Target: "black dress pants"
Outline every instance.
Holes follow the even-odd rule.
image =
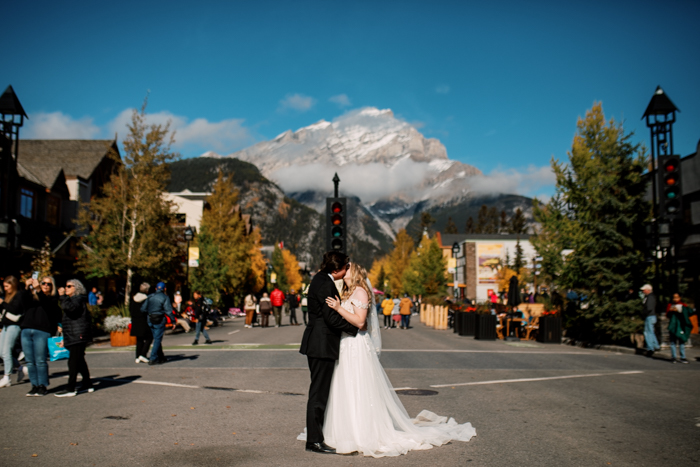
[[[136,350],[136,354],[135,359],[142,355],[144,358],[148,358],[148,351],[153,340],[153,336],[149,334],[147,337],[143,337],[137,336],[137,342],[135,352]]]
[[[84,342],[64,347],[70,352],[68,361],[69,377],[67,388],[67,391],[72,392],[76,390],[77,377],[78,373],[82,376],[82,388],[85,389],[92,387],[89,371],[85,358],[85,351],[87,343]]]
[[[311,381],[307,406],[306,422],[307,432],[307,442],[312,443],[319,443],[324,441],[323,428],[326,407],[329,395],[331,383],[336,361],[332,359],[323,359],[307,357],[311,376]]]

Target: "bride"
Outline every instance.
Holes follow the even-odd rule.
[[[477,433],[470,423],[458,424],[453,418],[441,417],[424,409],[414,420],[410,418],[395,392],[378,359],[381,347],[378,322],[373,304],[371,287],[364,268],[352,262],[344,280],[342,303],[338,298],[326,298],[327,304],[350,323],[363,330],[367,324],[367,330],[358,332],[355,337],[342,333],[339,357],[333,374],[323,429],[325,444],[335,448],[340,455],[358,452],[366,456],[381,457],[402,455],[411,450],[423,450],[444,444],[452,440],[468,441]],[[306,439],[303,433],[299,438]]]

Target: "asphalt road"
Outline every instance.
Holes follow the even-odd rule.
[[[3,418],[0,430],[1,465],[104,466],[193,466],[206,465],[239,466],[416,465],[465,466],[679,466],[700,464],[700,360],[700,351],[690,350],[691,365],[671,365],[664,357],[650,359],[639,356],[549,344],[486,342],[426,328],[414,319],[414,329],[384,331],[382,361],[394,387],[433,390],[433,396],[399,395],[409,414],[415,415],[424,408],[474,425],[478,435],[468,443],[456,442],[427,451],[411,452],[399,458],[380,459],[309,454],[295,437],[303,430],[309,377],[305,358],[297,353],[304,326],[246,330],[238,318],[210,331],[214,344],[192,347],[193,333],[168,335],[165,342],[169,363],[153,367],[134,363],[133,349],[112,349],[107,343],[91,347],[87,359],[98,390],[64,400],[51,396],[27,398],[28,382],[0,390]],[[51,391],[56,392],[66,380],[66,362],[51,363]]]

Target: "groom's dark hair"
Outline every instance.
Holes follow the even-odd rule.
[[[334,272],[343,269],[347,265],[349,261],[349,257],[345,254],[341,252],[335,251],[329,251],[324,254],[322,264],[320,270],[326,273],[330,274]]]

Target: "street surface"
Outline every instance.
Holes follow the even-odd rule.
[[[434,395],[399,395],[411,417],[424,408],[474,425],[478,435],[467,443],[459,442],[394,458],[380,459],[324,455],[305,452],[303,443],[295,439],[305,426],[305,408],[309,379],[305,357],[297,353],[304,326],[244,329],[241,317],[209,330],[214,345],[191,346],[195,332],[165,335],[165,352],[171,361],[157,367],[134,363],[133,348],[112,349],[108,343],[91,346],[86,356],[97,391],[72,398],[26,397],[29,381],[0,390],[2,459],[0,465],[105,466],[427,466],[679,466],[700,464],[700,350],[689,349],[690,365],[672,364],[662,356],[652,359],[629,354],[531,342],[482,341],[424,327],[414,315],[410,330],[391,329],[382,333],[385,350],[380,358],[395,388],[434,390]],[[67,380],[67,361],[50,363],[51,393],[58,391]]]

